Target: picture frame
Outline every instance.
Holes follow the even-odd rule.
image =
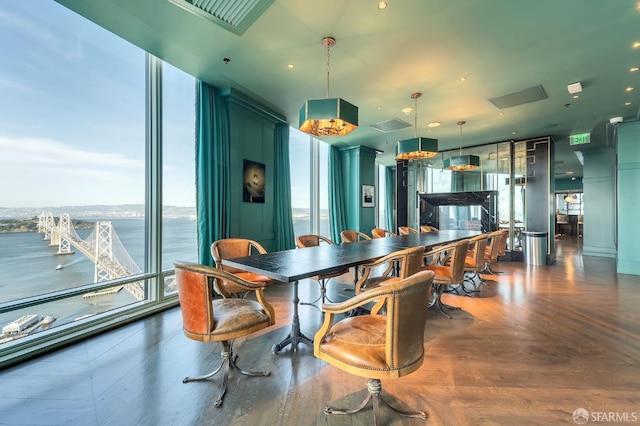
[[[362,185],[362,207],[375,207],[375,186],[371,185]]]
[[[264,164],[244,159],[243,166],[243,202],[256,203],[265,203],[265,166]]]

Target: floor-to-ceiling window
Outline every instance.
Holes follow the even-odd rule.
[[[146,53],[54,2],[1,2],[0,11],[0,117],[0,261],[0,365],[50,343],[78,337],[80,327],[89,332],[162,307],[163,303],[176,303],[175,296],[163,302],[163,293],[171,293],[171,288],[164,289],[164,280],[151,265],[160,265],[169,270],[173,259],[196,259],[195,227],[189,222],[195,212],[193,140],[194,79],[172,68],[165,69],[166,117],[157,116],[166,136],[164,170],[155,175],[150,169],[162,163],[162,156],[153,157],[162,141],[162,131],[150,139],[149,111],[161,111],[162,89],[151,98],[148,86],[162,87],[162,72],[151,75]],[[163,226],[150,227],[149,210],[166,219]],[[176,233],[173,226],[181,215],[185,227]],[[149,241],[160,241],[161,228],[164,232],[163,244],[150,247]],[[172,207],[163,211],[161,193]]]

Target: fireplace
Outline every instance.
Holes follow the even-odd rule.
[[[498,213],[498,191],[471,191],[467,192],[441,193],[419,193],[419,205],[420,225],[430,225],[442,230],[451,229],[468,229],[486,232],[497,230],[499,222]]]

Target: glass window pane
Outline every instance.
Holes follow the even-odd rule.
[[[289,147],[290,157],[291,185],[292,209],[294,232],[295,236],[307,234],[311,233],[311,224],[310,207],[311,203],[310,188],[310,173],[311,139],[308,135],[292,127],[290,130],[290,143]]]
[[[0,301],[4,302],[139,273],[144,268],[145,156],[145,53],[139,49],[54,2],[4,2],[0,22],[0,98],[0,181],[12,184],[0,186],[1,217],[7,220],[2,227],[15,232],[0,234]],[[144,295],[145,285],[141,283],[94,294],[87,294],[30,308],[28,314],[57,317],[53,327],[88,314],[93,315],[136,302]],[[38,230],[39,215],[44,211],[51,212],[48,240]],[[0,325],[5,326],[22,315],[21,310],[0,315]]]
[[[163,63],[163,91],[162,95],[163,109],[162,125],[163,155],[162,264],[163,270],[172,269],[174,260],[192,261],[197,263],[197,247],[195,175],[195,78],[166,63]],[[176,291],[175,287],[165,288],[165,293],[171,293]]]
[[[319,198],[320,202],[319,209],[319,234],[330,239],[331,239],[329,216],[329,207],[328,176],[329,166],[328,162],[329,154],[329,144],[323,141],[319,141]]]

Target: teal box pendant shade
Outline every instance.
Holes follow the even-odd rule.
[[[299,113],[299,129],[304,132],[316,136],[340,136],[348,134],[358,127],[358,107],[340,98],[329,98],[325,99],[307,100],[303,105]]]
[[[448,170],[457,171],[464,171],[471,170],[477,168],[480,164],[480,160],[478,156],[474,155],[461,155],[459,156],[454,156],[449,158],[445,158],[444,163],[444,168]]]
[[[438,154],[438,139],[433,139],[421,137],[415,137],[413,138],[400,141],[396,144],[396,160],[414,160],[431,158]]]

